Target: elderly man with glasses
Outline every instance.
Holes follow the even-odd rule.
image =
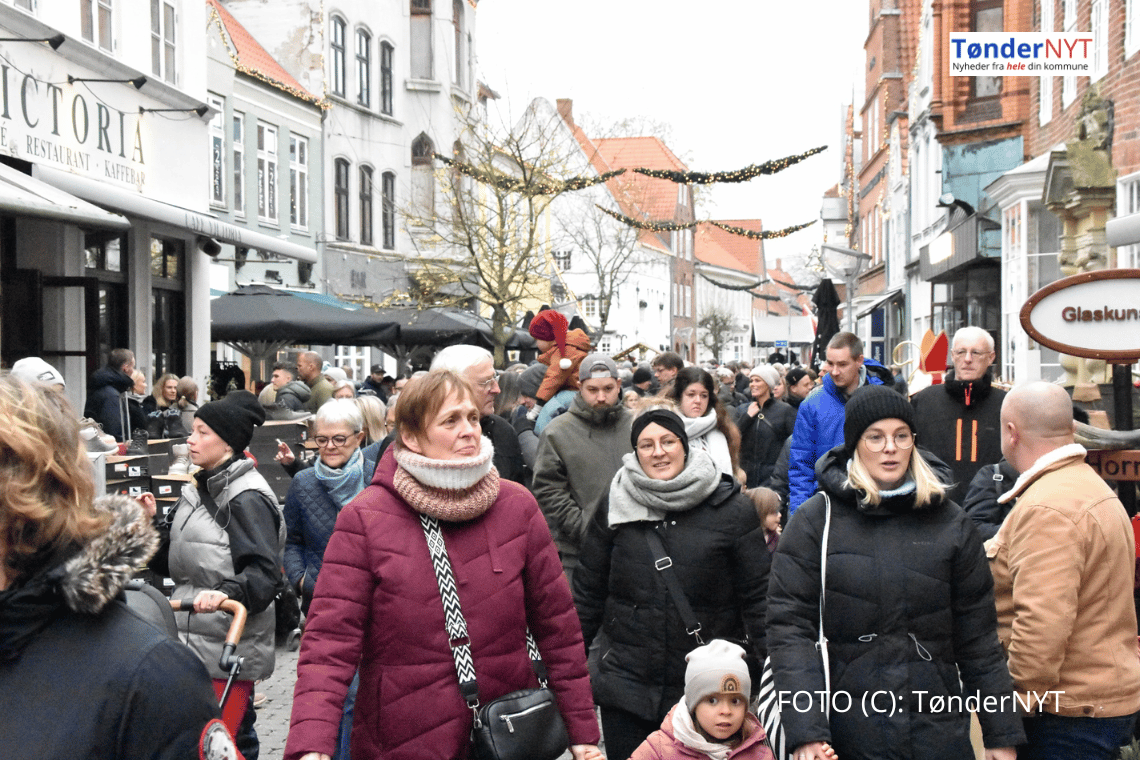
[[[942,384],[930,386],[913,397],[919,444],[943,460],[952,469],[954,481],[948,495],[953,502],[961,504],[975,475],[981,467],[997,463],[1001,459],[1000,414],[1006,391],[992,387],[989,369],[995,358],[994,341],[989,332],[977,327],[970,326],[959,329],[954,335],[951,353],[953,367]]]
[[[528,485],[528,478],[517,433],[508,421],[494,413],[495,400],[500,391],[491,353],[482,347],[470,345],[453,345],[441,349],[433,359],[431,370],[446,368],[462,376],[474,387],[481,404],[480,410],[483,436],[491,440],[494,447],[493,463],[501,478]]]

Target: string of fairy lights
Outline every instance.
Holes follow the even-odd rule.
[[[595,204],[598,209],[620,222],[637,229],[654,232],[671,232],[694,228],[701,222],[697,220],[682,222],[656,220],[639,220],[608,208]],[[750,230],[711,220],[705,220],[710,224],[732,234],[755,240],[769,240],[782,238],[814,224],[816,220],[776,230]]]
[[[514,192],[524,195],[553,195],[581,190],[607,181],[624,173],[625,169],[606,172],[593,177],[577,176],[560,180],[550,179],[541,179],[536,177],[522,178],[498,172],[483,170],[465,162],[436,153],[434,157],[446,165],[475,180],[507,192]]]
[[[683,172],[672,170],[636,168],[632,171],[654,178],[668,180],[675,183],[691,185],[695,184],[704,185],[718,183],[738,183],[748,181],[758,176],[774,174],[800,162],[827,149],[827,146],[820,146],[799,154],[772,160],[759,164],[753,164],[737,170],[708,173],[700,172]]]
[[[553,179],[522,178],[502,173],[481,169],[463,161],[437,153],[433,156],[446,165],[475,180],[507,192],[515,192],[525,195],[553,195],[580,190],[603,183],[624,173],[626,169],[605,172],[594,177],[577,176],[559,180]],[[667,180],[679,184],[740,183],[759,176],[775,174],[827,149],[825,145],[802,153],[747,166],[739,170],[709,173],[635,168],[631,171],[653,178]],[[688,221],[637,219],[596,204],[598,209],[620,222],[636,229],[658,233],[682,231],[696,227],[698,220]],[[816,220],[775,230],[751,230],[708,219],[709,223],[729,233],[755,240],[771,240],[783,238],[814,224]]]

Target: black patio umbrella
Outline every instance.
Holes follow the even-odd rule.
[[[211,303],[211,340],[226,342],[252,358],[264,359],[286,346],[300,344],[330,345],[335,344],[362,345],[398,340],[399,327],[368,310],[350,310],[319,302],[263,285],[250,285],[213,299]],[[360,342],[363,335],[369,336],[368,342]]]
[[[391,323],[398,326],[398,334],[394,337],[364,335],[367,343],[399,345],[404,347],[425,346],[445,346],[457,344],[479,345],[489,350],[493,349],[492,326],[490,321],[476,314],[461,309],[440,307],[423,309],[407,308],[393,308],[370,311],[381,324]],[[514,329],[512,338],[507,343],[508,349],[519,349],[532,348],[535,344],[527,332],[519,329]]]
[[[841,302],[831,279],[822,279],[813,296],[813,301],[816,307],[817,322],[816,337],[812,347],[812,364],[817,370],[825,354],[827,345],[830,340],[839,330],[839,325],[837,309]]]

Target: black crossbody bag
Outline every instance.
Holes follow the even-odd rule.
[[[529,659],[540,684],[539,688],[529,688],[512,692],[481,706],[469,637],[444,539],[437,520],[421,513],[420,519],[426,538],[444,609],[446,630],[455,665],[461,694],[473,714],[472,748],[475,760],[557,760],[569,747],[568,734],[553,692],[547,685],[548,675],[535,641],[528,628],[526,639]]]

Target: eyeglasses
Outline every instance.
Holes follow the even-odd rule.
[[[680,439],[674,437],[660,440],[660,446],[662,450],[668,453],[673,451],[681,445]],[[657,444],[653,441],[638,442],[637,449],[640,454],[648,455],[653,453]]]
[[[488,391],[497,384],[497,376],[492,376],[491,378],[485,381],[475,383],[476,387],[485,391]]]
[[[863,436],[861,440],[871,452],[880,452],[884,450],[888,437],[884,435],[876,433]],[[898,432],[893,437],[893,441],[896,448],[902,450],[910,449],[915,444],[915,438],[913,434],[909,432]]]
[[[338,448],[342,447],[350,440],[350,436],[338,435],[333,437],[323,436],[315,436],[312,440],[316,443],[319,448],[323,448],[327,447],[331,444],[333,448]]]
[[[952,352],[954,357],[959,358],[969,357],[971,359],[981,359],[990,355],[993,352],[987,351],[969,350],[961,349],[957,349]]]

